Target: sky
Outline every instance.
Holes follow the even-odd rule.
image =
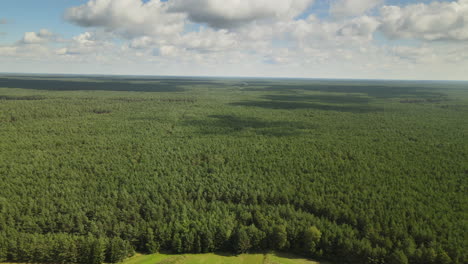
[[[379,79],[454,80],[468,80],[468,0],[216,0],[0,0],[0,72],[17,73],[108,74],[135,75],[224,76]]]

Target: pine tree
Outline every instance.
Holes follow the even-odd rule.
[[[396,250],[390,255],[387,262],[389,263],[387,264],[408,264],[409,262],[407,257],[404,252],[400,250]]]
[[[314,255],[317,253],[317,248],[321,238],[322,234],[322,232],[315,226],[313,226],[305,230],[303,237],[304,235],[304,243],[303,243],[305,251],[307,254]]]
[[[239,254],[247,252],[251,247],[251,244],[249,236],[246,231],[245,228],[246,227],[241,226],[237,231],[235,235],[234,248],[235,252]]]
[[[115,238],[110,239],[107,246],[106,255],[106,262],[113,263],[121,262],[123,260],[128,256],[129,250],[129,246],[127,241],[125,241],[118,237],[113,237]]]
[[[280,250],[284,249],[287,246],[288,240],[286,228],[286,226],[282,225],[277,225],[273,228],[271,236],[271,241],[273,248]]]
[[[105,243],[102,239],[91,237],[90,237],[88,241],[89,245],[89,253],[88,257],[87,264],[101,264],[105,259]]]

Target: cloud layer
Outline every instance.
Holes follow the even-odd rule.
[[[238,27],[255,21],[284,19],[291,19],[301,14],[309,6],[313,3],[313,0],[285,0],[273,2],[270,0],[251,0],[247,1],[231,0],[172,0],[170,6],[170,11],[175,12],[186,13],[192,22],[199,23],[204,23],[214,28],[231,28]]]
[[[28,32],[24,33],[24,35],[21,41],[21,43],[26,44],[36,44],[45,43],[51,40],[54,36],[54,34],[48,30],[46,29],[42,29],[38,32]]]
[[[269,0],[252,0],[248,1],[228,0],[171,0],[167,2],[152,0],[145,2],[141,0],[90,0],[86,4],[68,9],[64,17],[69,21],[83,27],[102,28],[107,31],[117,33],[125,37],[130,38],[145,36],[171,37],[185,31],[188,21],[204,24],[214,29],[236,30],[247,27],[254,22],[258,24],[264,23],[274,28],[278,21],[293,21],[305,12],[307,8],[313,4],[314,0],[284,0],[274,4]],[[330,17],[337,18],[344,20],[354,19],[353,25],[342,29],[338,34],[347,35],[368,35],[374,31],[379,30],[388,37],[393,39],[400,38],[430,40],[468,40],[468,0],[460,0],[452,2],[434,2],[430,4],[421,3],[404,6],[382,6],[384,0],[336,0],[330,3]],[[373,17],[366,13],[378,7],[378,15]],[[378,22],[381,27],[375,27]]]
[[[374,8],[382,4],[383,4],[384,0],[335,0],[330,7],[330,13],[336,18],[355,16],[361,15]]]
[[[453,2],[434,2],[427,5],[422,3],[410,5],[404,7],[394,6],[385,6],[381,9],[382,31],[388,36],[392,38],[407,38],[420,39],[429,41],[436,40],[468,40],[468,0],[460,0]]]
[[[65,19],[83,29],[79,34],[65,39],[58,33],[45,30],[26,32],[21,39],[10,45],[0,45],[0,57],[15,60],[54,60],[58,63],[97,65],[111,69],[138,69],[137,74],[242,75],[265,76],[384,78],[395,76],[404,77],[413,72],[421,78],[425,76],[438,77],[433,73],[448,74],[454,78],[467,78],[460,70],[468,67],[468,55],[465,48],[468,38],[468,0],[460,0],[448,2],[419,2],[403,6],[385,5],[384,0],[332,0],[320,11],[315,10],[325,2],[309,0],[252,0],[248,1],[230,0],[171,0],[164,2],[157,0],[90,0],[82,5],[69,8],[64,15]]]
[[[157,0],[152,0],[145,3],[140,0],[90,0],[87,4],[80,6],[68,9],[65,14],[65,19],[77,25],[84,27],[98,27],[117,32],[127,37],[131,37],[145,35],[171,35],[182,31],[184,27],[184,15],[180,14],[167,12],[168,4]]]

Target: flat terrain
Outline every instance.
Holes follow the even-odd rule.
[[[327,262],[318,262],[302,258],[301,257],[288,254],[282,254],[278,255],[274,253],[262,254],[252,254],[230,255],[221,255],[212,253],[202,254],[184,254],[178,255],[162,254],[158,253],[158,254],[145,255],[137,254],[136,255],[126,259],[121,262],[123,264],[217,264],[221,263],[226,264],[327,264]],[[12,263],[4,263],[7,264],[14,264]]]
[[[468,231],[468,83],[457,82],[373,81],[266,79],[241,79],[109,76],[0,76],[0,261],[21,262],[88,263],[117,262],[136,252],[146,254],[162,251],[176,254],[220,252],[242,253],[275,250],[338,263],[439,263],[468,263],[466,235]],[[226,258],[216,255],[196,255],[186,259],[205,263],[204,257],[239,261],[256,255]],[[275,257],[270,256],[271,262],[288,263]]]
[[[143,255],[137,255],[125,260],[122,264],[197,264],[215,264],[219,263],[230,264],[315,264],[326,263],[324,262],[317,262],[290,255],[283,255],[279,256],[275,254],[244,254],[236,256],[224,256],[211,253],[209,254],[194,254],[172,255],[161,254]]]

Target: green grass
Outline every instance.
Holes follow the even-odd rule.
[[[162,254],[156,254],[146,255],[136,254],[136,255],[130,258],[127,259],[122,263],[127,264],[153,264],[158,263],[167,259],[171,258],[171,256],[170,255]]]
[[[175,255],[158,253],[158,254],[145,255],[137,254],[123,261],[121,264],[327,264],[327,262],[318,262],[290,254],[276,253],[261,254],[259,253],[255,254],[225,255],[212,253],[202,254],[187,254]],[[19,263],[1,263],[4,264],[21,264]]]
[[[274,253],[264,254],[254,254],[228,255],[223,255],[211,253],[206,254],[192,254],[174,255],[162,254],[142,255],[138,254],[124,261],[123,264],[216,264],[220,263],[227,264],[320,264],[325,262],[318,262],[306,259],[289,254],[278,254]]]

